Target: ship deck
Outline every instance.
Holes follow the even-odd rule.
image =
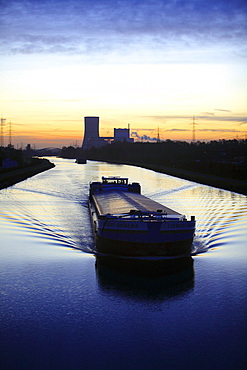
[[[96,207],[100,215],[113,214],[124,214],[128,213],[132,210],[146,212],[157,212],[157,210],[161,210],[169,215],[177,216],[181,216],[181,214],[165,206],[146,197],[141,194],[136,193],[126,192],[111,191],[109,192],[102,192],[94,194],[93,196]]]

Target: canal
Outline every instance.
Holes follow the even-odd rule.
[[[1,303],[1,369],[83,369],[87,370],[156,369],[246,369],[247,294],[247,196],[207,186],[137,167],[90,161],[86,164],[77,164],[68,159],[52,158],[57,167],[0,191]],[[143,194],[187,216],[195,215],[197,222],[196,232],[191,255],[184,260],[137,263],[129,270],[111,260],[102,260],[94,254],[94,244],[87,203],[89,183],[111,175],[128,177],[130,182],[140,182]]]

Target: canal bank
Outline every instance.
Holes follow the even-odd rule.
[[[37,174],[55,167],[55,165],[48,160],[46,159],[36,159],[35,161],[35,165],[30,166],[16,169],[11,169],[6,172],[0,173],[0,189],[6,188],[17,183],[22,181]]]

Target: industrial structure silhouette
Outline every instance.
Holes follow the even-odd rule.
[[[124,142],[122,141],[134,142],[134,139],[129,137],[130,131],[129,127],[125,129],[115,128],[114,129],[114,137],[105,137],[99,136],[99,117],[84,117],[84,136],[82,145],[82,149],[90,149],[91,147],[95,147],[97,148],[107,144],[108,143],[112,141],[119,141]]]

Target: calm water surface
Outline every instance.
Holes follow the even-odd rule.
[[[93,369],[246,369],[247,299],[246,270],[247,264],[247,198],[242,195],[130,166],[88,161],[87,165],[79,165],[70,160],[53,158],[56,167],[13,186],[0,191],[1,299],[1,369]],[[192,255],[184,259],[155,261],[132,261],[113,261],[100,258],[93,254],[94,246],[87,204],[89,181],[99,181],[102,175],[120,175],[141,183],[143,194],[188,216],[196,215],[197,226]]]

